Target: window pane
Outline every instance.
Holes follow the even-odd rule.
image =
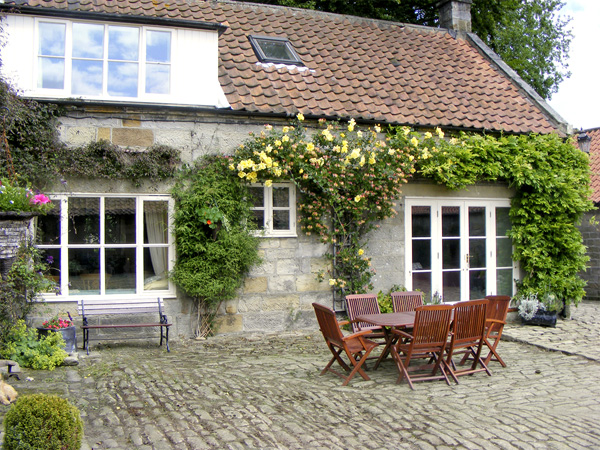
[[[431,224],[430,207],[426,206],[412,206],[412,237],[431,237]]]
[[[60,270],[60,248],[55,248],[53,249],[41,249],[42,261],[49,266],[48,267],[46,277],[56,283],[56,288],[60,288],[61,271]]]
[[[497,295],[506,295],[513,296],[513,274],[512,269],[501,269],[496,271],[497,275],[497,282],[496,280],[497,288]]]
[[[264,211],[262,210],[254,210],[253,212],[255,220],[256,226],[260,229],[264,227],[265,226],[264,221]]]
[[[412,245],[412,270],[431,270],[431,240],[413,240]]]
[[[289,188],[285,187],[275,187],[272,189],[273,195],[273,207],[290,207],[290,192]]]
[[[170,94],[170,66],[166,65],[148,64],[146,66],[146,93],[159,94]]]
[[[84,58],[103,59],[104,55],[104,26],[95,24],[73,23],[72,29],[74,38],[73,41],[73,52],[72,56],[75,58]]]
[[[135,293],[136,282],[135,278],[136,258],[136,252],[135,248],[119,248],[115,249],[105,249],[105,272],[106,294]]]
[[[510,208],[506,207],[497,207],[496,210],[496,236],[506,236],[509,229],[510,229],[511,225],[509,214]]]
[[[469,207],[469,236],[485,236],[485,229],[486,231],[485,222],[485,207]]]
[[[68,215],[69,219],[68,242],[71,244],[99,244],[99,206],[100,198],[70,198],[68,205]]]
[[[249,187],[249,191],[251,196],[252,203],[254,207],[264,207],[264,188],[262,187]]]
[[[455,302],[460,301],[460,271],[453,271],[451,272],[443,272],[443,302]]]
[[[99,269],[100,265],[99,254],[99,249],[69,249],[68,253],[69,261],[69,295],[82,294],[100,294],[99,275]]]
[[[153,31],[147,31],[146,36],[146,61],[151,62],[162,62],[167,63],[171,61],[171,32]]]
[[[65,64],[63,59],[51,58],[39,58],[38,87],[45,89],[64,89],[64,82]]]
[[[273,212],[273,230],[290,230],[290,225],[289,210],[278,210]]]
[[[469,266],[473,268],[481,268],[486,267],[486,243],[485,238],[475,239],[471,238],[469,241]]]
[[[469,287],[470,285],[469,299],[481,299],[485,297],[486,293],[486,270],[473,270],[469,272]]]
[[[38,217],[38,225],[37,236],[39,239],[41,245],[60,245],[60,202],[55,200],[55,207],[45,215]]]
[[[134,198],[105,198],[105,244],[136,244],[136,218],[135,214],[136,210],[136,203]]]
[[[49,23],[41,22],[39,25],[39,54],[45,56],[58,56],[65,57],[65,38],[66,28],[65,24],[55,23]]]
[[[460,209],[459,207],[442,207],[442,236],[446,237],[453,236],[459,236],[460,232],[460,219],[459,215]]]
[[[168,289],[168,280],[167,276],[168,264],[168,248],[144,248],[144,290],[164,290]]]
[[[296,59],[293,53],[289,49],[285,41],[270,40],[262,39],[258,39],[256,40],[264,54],[266,58],[273,59],[295,61]]]
[[[109,26],[108,51],[108,60],[131,61],[139,61],[139,29],[137,28],[116,26]]]
[[[497,238],[496,241],[497,252],[496,265],[499,267],[511,267],[512,263],[512,243],[510,239],[506,238]]]
[[[444,239],[442,243],[442,251],[443,269],[455,269],[460,267],[460,241],[457,239]]]
[[[168,243],[168,203],[165,201],[144,201],[144,243],[156,244],[163,243]]]
[[[73,94],[88,95],[102,95],[103,71],[103,65],[102,61],[78,60],[72,60],[72,85],[71,89]]]
[[[108,94],[114,96],[133,97],[137,97],[138,91],[138,63],[125,63],[109,62],[108,83]]]
[[[431,290],[431,272],[419,272],[413,273],[412,286],[412,290],[420,290],[424,292],[424,298],[431,298],[432,293]]]

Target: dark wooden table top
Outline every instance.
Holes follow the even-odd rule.
[[[374,314],[364,314],[356,316],[356,320],[360,322],[364,322],[383,327],[406,327],[414,325],[415,315],[415,311],[409,312],[388,313]]]

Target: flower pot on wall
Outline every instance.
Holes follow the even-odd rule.
[[[66,344],[65,351],[70,354],[76,352],[77,348],[76,326],[71,326],[66,328],[54,329],[39,327],[37,328],[40,336],[44,336],[51,332],[60,332]]]

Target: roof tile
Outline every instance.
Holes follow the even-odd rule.
[[[64,0],[28,0],[29,6],[87,12],[105,12],[113,14],[167,17],[173,19],[229,24],[219,39],[220,80],[231,107],[238,111],[261,111],[291,115],[300,110],[306,115],[318,115],[326,112],[330,116],[380,120],[393,123],[433,126],[443,124],[449,127],[546,133],[556,130],[556,124],[546,112],[539,108],[502,72],[466,40],[453,38],[446,30],[407,25],[300,9],[230,1],[174,0],[167,3],[154,0],[83,0],[68,2]],[[275,68],[256,64],[257,60],[246,37],[251,34],[288,37],[310,72],[302,72],[289,66]],[[5,4],[22,4],[22,0],[5,0]]]

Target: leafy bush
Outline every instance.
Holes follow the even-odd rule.
[[[12,265],[7,275],[1,280],[0,287],[0,342],[4,342],[11,328],[21,319],[25,319],[35,306],[35,301],[40,293],[52,290],[57,285],[43,276],[48,266],[42,261],[40,250],[35,247],[32,242],[23,242],[18,251],[16,260]]]
[[[7,413],[4,419],[5,432],[3,446],[4,450],[80,450],[83,432],[83,425],[78,408],[73,405],[67,400],[54,395],[39,394],[20,397]]]
[[[10,330],[0,351],[0,356],[5,359],[13,360],[25,367],[44,370],[52,370],[57,366],[62,364],[67,356],[64,340],[60,332],[52,332],[44,336],[38,336],[38,330],[27,327],[24,320],[19,320],[15,326]]]

